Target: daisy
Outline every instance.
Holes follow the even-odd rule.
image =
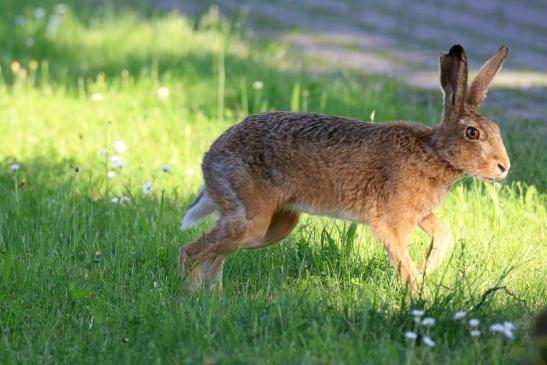
[[[498,323],[497,323],[490,326],[490,331],[493,332],[502,332],[506,329],[505,328],[502,324]]]
[[[44,17],[46,13],[44,9],[44,8],[39,7],[35,9],[33,13],[35,18],[38,19],[40,19]]]
[[[24,16],[20,15],[19,15],[15,17],[15,22],[17,26],[21,26],[25,24],[26,22],[26,18]]]
[[[49,33],[55,33],[57,32],[61,21],[61,17],[57,14],[54,14],[50,19],[48,23],[46,28]]]
[[[170,93],[170,92],[169,88],[165,87],[160,87],[157,92],[158,94],[159,99],[163,100],[169,97]]]
[[[18,171],[20,168],[20,164],[16,163],[14,163],[10,165],[10,170],[14,172]]]
[[[503,332],[503,333],[506,337],[510,339],[514,339],[514,336],[512,330],[510,330],[506,328],[505,328]]]
[[[151,193],[153,185],[153,182],[145,182],[142,187],[142,190],[144,194],[148,194]]]
[[[115,155],[111,157],[112,163],[111,162],[111,167],[116,168],[121,168],[125,166],[125,162],[120,156],[116,155]]]
[[[473,318],[468,321],[470,322],[468,322],[471,327],[476,327],[480,324],[480,320],[476,318]]]
[[[60,3],[56,5],[54,9],[57,14],[62,14],[66,13],[68,8],[66,4]]]
[[[161,171],[165,172],[163,173],[168,173],[172,172],[172,168],[168,165],[166,164],[162,164],[160,167]]]
[[[263,82],[259,80],[255,81],[254,81],[252,85],[253,89],[258,90],[262,90],[263,88]]]
[[[417,338],[417,334],[416,332],[408,331],[404,333],[405,337],[405,338],[415,340]]]
[[[435,323],[435,319],[431,317],[427,317],[422,320],[421,324],[425,326],[433,326]]]
[[[422,338],[424,339],[423,340],[424,344],[430,347],[434,347],[435,345],[435,343],[430,337],[426,336]]]
[[[453,317],[453,320],[458,320],[464,318],[466,315],[467,314],[466,311],[459,311],[455,313]]]
[[[122,141],[120,140],[116,140],[114,143],[114,148],[118,153],[122,154],[126,152],[127,148],[126,144]]]
[[[104,96],[100,93],[93,93],[91,96],[91,100],[95,102],[100,102],[104,100]]]

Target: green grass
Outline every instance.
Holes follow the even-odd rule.
[[[175,14],[159,14],[147,9],[130,11],[70,3],[55,33],[46,30],[54,10],[54,2],[40,2],[46,11],[44,18],[33,19],[33,5],[10,1],[1,3],[0,31],[0,241],[0,363],[16,363],[229,363],[432,363],[518,363],[530,354],[528,331],[533,314],[546,305],[547,289],[545,283],[547,178],[544,128],[533,121],[506,121],[502,126],[513,165],[509,180],[500,188],[471,181],[458,182],[438,212],[451,225],[456,243],[451,259],[426,282],[433,296],[426,301],[413,301],[399,282],[382,249],[366,227],[323,218],[305,217],[294,235],[270,249],[235,253],[226,261],[223,294],[204,292],[194,296],[181,296],[176,260],[177,248],[202,234],[210,222],[186,233],[178,229],[181,216],[202,183],[198,165],[206,148],[223,130],[249,113],[275,109],[312,110],[367,119],[374,110],[376,120],[411,119],[433,125],[440,115],[440,95],[409,90],[391,80],[333,71],[333,75],[315,76],[293,70],[281,44],[257,44],[240,35],[241,31],[212,13],[196,23]],[[423,308],[438,321],[432,329],[419,329],[437,342],[434,348],[405,340],[404,332],[415,328],[410,309]],[[460,309],[481,320],[482,338],[470,338],[466,324],[451,319]],[[514,341],[488,332],[489,324],[506,320],[516,324]],[[116,140],[126,143],[123,168],[110,167]],[[412,255],[417,258],[427,245],[427,238],[418,231],[411,242]],[[144,194],[140,188],[147,180],[154,183],[151,194]],[[26,24],[15,26],[16,15],[26,15]],[[113,204],[112,197],[129,197],[125,204]],[[172,166],[171,174],[160,171],[162,163]],[[161,98],[158,89],[169,88],[169,96]],[[17,173],[10,170],[11,163],[21,164]],[[258,79],[264,84],[262,90],[252,86]],[[24,45],[32,37],[32,48]]]

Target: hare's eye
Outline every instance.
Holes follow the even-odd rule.
[[[474,140],[479,138],[479,131],[477,128],[471,127],[467,127],[465,130],[465,136],[470,139]]]

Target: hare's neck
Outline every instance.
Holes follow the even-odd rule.
[[[438,178],[439,185],[447,189],[451,187],[454,182],[464,175],[461,170],[455,168],[450,164],[444,160],[439,157],[439,163],[436,164],[437,171],[436,175]]]
[[[427,138],[429,146],[431,147],[434,158],[432,162],[434,166],[431,166],[432,170],[438,178],[438,183],[447,187],[448,188],[458,179],[463,176],[464,172],[462,170],[455,167],[438,153],[436,143],[436,137],[437,127],[431,129],[429,134]]]

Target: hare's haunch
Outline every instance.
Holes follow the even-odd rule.
[[[383,242],[392,264],[413,292],[420,287],[424,272],[430,272],[439,266],[451,246],[450,228],[433,213],[454,181],[465,173],[486,180],[504,179],[508,172],[510,164],[497,124],[478,114],[479,103],[485,98],[489,84],[507,56],[508,48],[504,46],[483,66],[469,88],[467,84],[467,60],[463,47],[456,45],[440,58],[440,78],[444,96],[444,109],[441,123],[433,128],[410,122],[395,122],[376,124],[340,117],[310,113],[273,112],[249,116],[223,133],[213,144],[204,157],[202,165],[204,185],[199,196],[184,217],[183,228],[188,228],[210,213],[218,214],[217,222],[211,231],[181,249],[179,264],[189,290],[221,283],[224,257],[238,249],[266,247],[287,237],[297,224],[300,212],[330,216],[369,224],[373,232]],[[407,251],[407,237],[416,225],[433,238],[431,250],[419,270],[412,261]]]

